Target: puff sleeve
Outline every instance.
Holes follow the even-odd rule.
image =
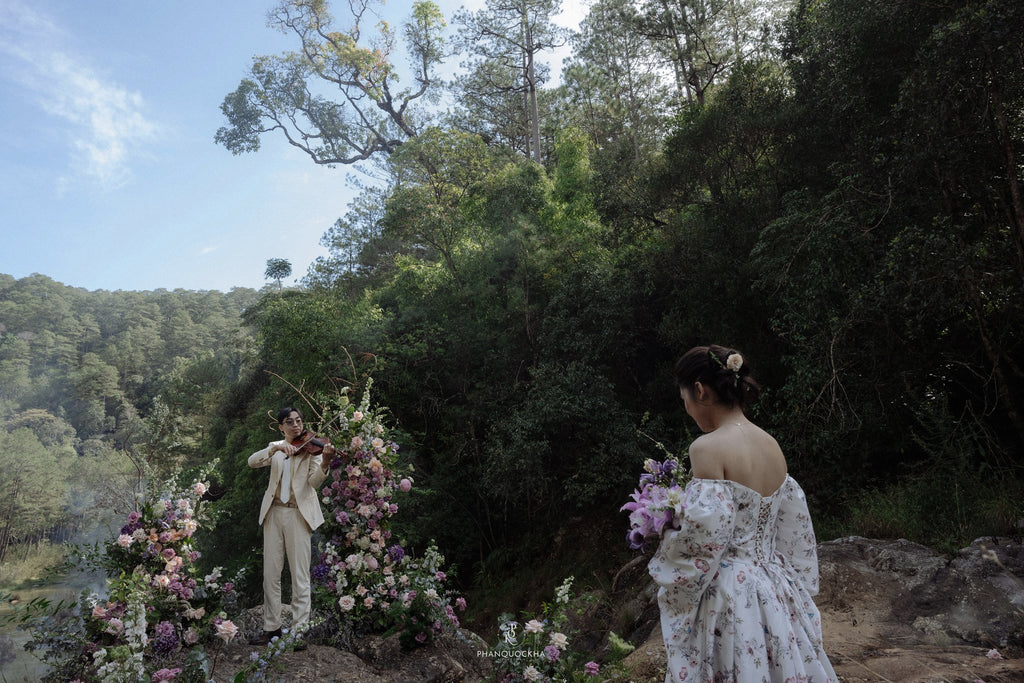
[[[656,552],[648,564],[649,573],[659,586],[659,603],[677,612],[688,612],[696,607],[701,597],[719,569],[719,563],[728,546],[735,522],[735,505],[731,488],[710,480],[693,479],[689,482],[684,491],[684,508],[679,528],[666,531]]]
[[[775,560],[782,568],[787,578],[798,584],[812,596],[818,593],[819,581],[816,540],[805,495],[800,486],[794,480],[788,479],[786,492],[781,501],[777,521],[775,543]]]

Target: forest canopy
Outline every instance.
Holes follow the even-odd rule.
[[[39,274],[19,279],[0,274],[0,411],[5,427],[0,432],[0,492],[0,562],[14,544],[26,553],[44,539],[65,540],[97,509],[132,504],[132,489],[143,472],[161,474],[202,459],[210,421],[228,389],[253,361],[251,335],[242,325],[241,313],[258,299],[257,291],[238,288],[229,293],[160,290],[151,292],[91,291],[68,287]]]

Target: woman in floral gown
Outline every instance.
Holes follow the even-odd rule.
[[[690,350],[677,363],[676,376],[685,408],[703,433],[688,449],[694,477],[686,486],[679,528],[666,531],[648,569],[660,587],[658,596],[664,640],[668,657],[666,683],[734,681],[741,683],[779,682],[824,683],[837,680],[822,644],[820,615],[812,599],[818,588],[816,544],[804,492],[788,473],[785,458],[775,439],[751,422],[743,411],[760,390],[741,354],[729,348],[701,346]]]

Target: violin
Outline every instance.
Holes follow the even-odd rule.
[[[329,445],[329,441],[320,438],[313,432],[309,430],[304,430],[298,437],[289,443],[296,448],[295,455],[302,453],[310,455],[316,455],[321,454],[325,446]]]

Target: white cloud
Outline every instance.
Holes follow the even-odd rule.
[[[36,106],[62,123],[62,133],[67,137],[73,174],[91,177],[105,189],[113,189],[126,183],[131,177],[131,165],[144,151],[146,144],[155,138],[159,126],[146,115],[144,101],[141,95],[103,77],[90,67],[85,56],[64,51],[60,46],[66,44],[65,32],[48,18],[18,2],[5,2],[0,10],[0,55],[4,60],[2,75],[30,93]]]

